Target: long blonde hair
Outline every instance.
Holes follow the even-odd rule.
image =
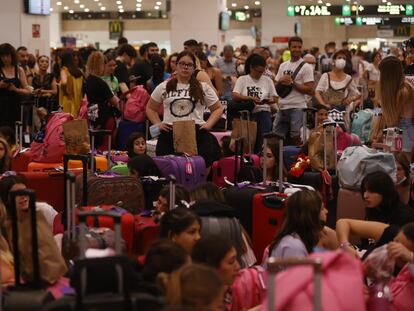
[[[101,52],[96,51],[91,53],[91,54],[88,58],[86,66],[87,71],[87,75],[94,75],[100,77],[104,75],[105,71],[105,58],[102,52]]]
[[[10,170],[11,159],[10,158],[11,156],[10,147],[8,143],[4,138],[0,137],[0,144],[2,144],[5,150],[4,158],[0,159],[0,174],[4,173],[6,171]]]
[[[387,127],[391,127],[396,126],[401,116],[406,99],[403,95],[404,85],[404,79],[402,63],[396,56],[390,56],[383,59],[379,64],[380,74],[380,83],[382,107],[383,116]]]

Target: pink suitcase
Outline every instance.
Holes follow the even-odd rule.
[[[225,176],[230,182],[234,183],[235,174],[234,169],[235,171],[235,156],[227,157],[214,162],[212,170],[213,177],[213,181],[217,186],[222,187],[226,187]],[[260,167],[260,159],[258,155],[251,155],[250,157],[254,167]],[[240,168],[240,164],[238,162],[238,169]]]

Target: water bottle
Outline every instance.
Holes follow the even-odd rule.
[[[388,150],[392,150],[394,146],[395,140],[395,132],[393,128],[389,128],[388,127],[385,141],[385,145],[390,149]]]
[[[390,307],[390,290],[388,286],[384,284],[380,283],[379,283],[372,286],[369,291],[369,298],[367,308],[368,311],[389,311]]]
[[[403,131],[404,130],[396,128],[395,143],[395,151],[402,151],[403,147]]]

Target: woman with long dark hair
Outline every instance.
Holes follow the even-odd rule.
[[[173,122],[185,120],[194,120],[196,125],[196,135],[198,151],[199,155],[203,157],[206,163],[206,167],[209,168],[215,160],[220,158],[221,151],[216,139],[209,131],[221,116],[223,109],[214,90],[208,84],[198,81],[194,74],[196,59],[192,52],[184,51],[178,55],[177,60],[178,64],[176,77],[167,81],[162,82],[153,92],[147,105],[146,112],[148,118],[151,122],[159,127],[161,133],[158,139],[156,150],[156,155],[166,155],[174,153],[174,149],[172,127]],[[212,113],[207,121],[203,121],[203,114],[206,106]],[[163,122],[159,117],[158,112],[161,105],[163,105],[164,111]]]
[[[6,125],[12,128],[14,128],[16,121],[20,120],[20,103],[22,96],[29,95],[31,92],[30,86],[28,85],[24,71],[17,63],[17,57],[15,48],[11,45],[6,43],[0,45],[0,104],[1,108],[0,119],[0,126]]]
[[[379,64],[380,74],[381,106],[384,119],[387,127],[394,127],[396,126],[403,129],[403,152],[410,153],[414,145],[414,127],[413,123],[414,109],[414,89],[410,82],[404,79],[403,68],[401,61],[396,56],[390,56],[383,59]]]
[[[60,81],[59,104],[63,107],[63,111],[71,114],[72,116],[77,117],[79,112],[80,104],[82,100],[83,96],[83,89],[84,77],[82,71],[75,65],[74,54],[72,50],[68,49],[61,53],[60,58],[61,58]]]

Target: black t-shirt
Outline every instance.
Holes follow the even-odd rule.
[[[377,209],[366,209],[367,213],[366,220],[382,222],[387,224],[394,225],[401,227],[406,224],[414,221],[414,211],[412,208],[404,206],[400,203],[394,207],[394,208],[391,212],[387,214]]]
[[[128,70],[125,64],[122,62],[118,60],[116,60],[116,68],[114,72],[114,74],[117,78],[119,83],[125,83],[129,88],[129,79]]]
[[[102,79],[98,77],[90,74],[86,80],[86,93],[89,107],[95,104],[99,105],[98,106],[98,117],[94,122],[93,120],[93,125],[100,125],[103,129],[107,119],[114,115],[114,109],[108,101],[114,96],[111,90],[107,84]]]
[[[409,76],[413,76],[414,74],[414,64],[413,64],[406,66],[404,70],[404,74]]]
[[[153,70],[151,64],[145,60],[143,60],[138,62],[132,67],[130,71],[130,75],[132,75],[136,77],[140,77],[136,80],[136,84],[145,86],[147,81],[151,78],[153,74]]]

